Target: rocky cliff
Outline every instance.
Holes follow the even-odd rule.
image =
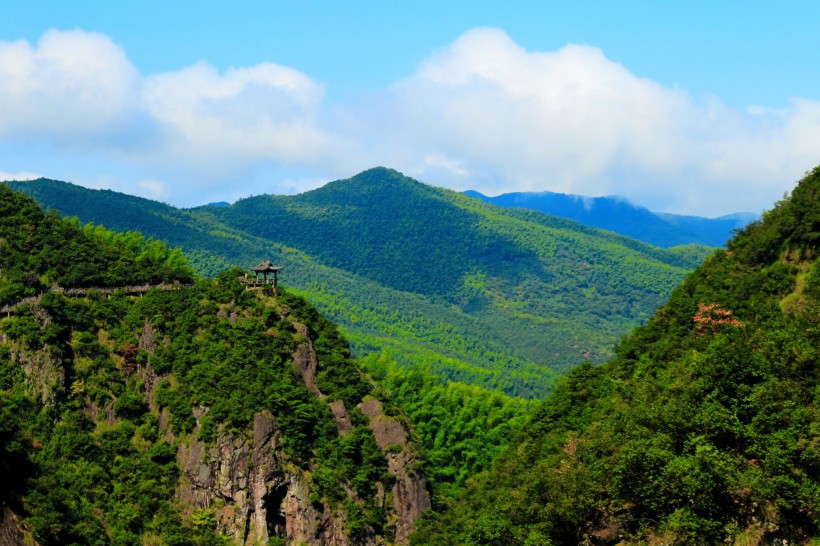
[[[406,544],[411,530],[412,526],[423,510],[431,508],[427,482],[410,438],[408,422],[385,415],[380,401],[369,396],[357,406],[369,420],[369,424],[378,445],[388,458],[388,469],[396,477],[396,482],[392,489],[393,509],[397,517],[396,526],[396,544]]]
[[[272,537],[285,538],[288,544],[322,545],[375,544],[407,544],[412,525],[422,511],[431,507],[427,482],[411,443],[407,423],[383,414],[381,401],[369,396],[357,406],[367,418],[376,442],[387,459],[387,470],[396,479],[389,496],[382,489],[377,493],[380,507],[387,516],[388,525],[383,536],[370,529],[364,540],[355,541],[345,533],[345,514],[334,509],[326,502],[311,501],[312,472],[297,468],[283,455],[281,433],[271,412],[266,410],[257,413],[254,417],[252,430],[244,434],[220,432],[215,442],[208,446],[194,435],[178,444],[177,461],[183,474],[178,495],[191,514],[205,509],[215,518],[217,530],[237,544],[267,544]],[[315,384],[319,362],[307,325],[294,321],[294,330],[301,341],[293,356],[293,366],[310,392],[319,400],[328,398]],[[329,404],[340,435],[345,436],[352,431],[351,419],[342,400],[336,400]],[[346,495],[350,501],[359,500],[355,492],[346,487]]]
[[[318,510],[309,500],[310,476],[283,461],[280,454],[281,442],[273,416],[268,410],[256,414],[251,435],[220,434],[210,447],[196,438],[178,445],[177,460],[183,475],[177,495],[191,514],[208,510],[216,522],[216,529],[237,544],[267,544],[272,536],[282,537],[295,544],[345,544],[343,529],[324,506]]]
[[[17,336],[15,327],[24,322],[31,331],[56,325],[48,310],[34,306],[5,322],[7,333],[0,333],[1,356],[7,367],[22,370],[22,390],[42,408],[78,407],[96,431],[89,434],[89,458],[106,435],[121,431],[134,434],[129,441],[149,455],[166,447],[173,449],[176,470],[171,505],[176,507],[181,524],[240,545],[263,544],[349,545],[406,544],[414,521],[430,504],[428,486],[418,460],[406,420],[385,415],[381,402],[371,395],[371,388],[345,352],[344,343],[326,321],[313,324],[302,300],[277,298],[258,293],[236,292],[241,301],[212,302],[207,295],[192,288],[180,308],[177,294],[149,295],[143,300],[120,297],[121,316],[105,328],[70,334],[63,343],[33,343],[34,336]],[[241,400],[247,393],[221,391],[216,376],[187,390],[179,359],[200,357],[186,352],[198,346],[204,353],[218,345],[226,358],[239,359],[245,349],[236,345],[243,331],[254,330],[273,343],[259,354],[270,356],[270,364],[251,356],[257,371],[242,376],[254,382],[275,367],[293,387],[282,387],[275,399],[282,407],[245,403],[232,405],[228,417],[216,397]],[[30,530],[31,512],[18,516],[7,509],[3,519],[3,536],[57,544],[57,540]],[[167,318],[189,305],[199,305],[199,327],[184,344]],[[309,413],[299,432],[311,443],[293,449],[293,414]],[[63,314],[56,326],[80,329],[70,316]],[[239,411],[244,415],[249,407],[255,407],[245,426],[237,426]],[[102,302],[60,302],[64,305],[96,306]],[[105,384],[105,373],[127,386]],[[157,539],[155,533],[142,534],[141,541]],[[107,525],[106,515],[98,509],[97,519]],[[228,375],[234,370],[225,367],[221,373]],[[197,373],[210,374],[203,366]]]
[[[205,544],[405,544],[411,523],[429,502],[424,475],[403,465],[415,465],[411,443],[406,443],[408,455],[399,462],[394,448],[374,438],[376,418],[366,416],[359,406],[373,395],[374,387],[355,361],[336,327],[300,297],[268,287],[250,290],[240,281],[243,271],[226,271],[215,279],[196,280],[180,252],[135,233],[122,234],[61,219],[56,212],[44,213],[33,201],[0,185],[0,422],[0,534],[4,542],[34,544]]]

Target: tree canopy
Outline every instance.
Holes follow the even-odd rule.
[[[649,322],[618,343],[615,358],[600,367],[582,365],[569,372],[496,461],[492,470],[474,481],[448,512],[430,517],[415,535],[414,544],[575,544],[587,541],[610,544],[622,541],[642,543],[807,543],[820,537],[820,422],[818,415],[820,363],[820,169],[815,169],[781,202],[760,221],[750,225],[688,277]]]

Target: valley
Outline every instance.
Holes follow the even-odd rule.
[[[48,211],[41,212],[28,198],[4,188],[0,303],[9,307],[0,323],[4,426],[5,520],[24,522],[6,531],[47,544],[98,539],[166,543],[177,540],[323,544],[339,540],[357,544],[570,544],[588,541],[642,540],[719,541],[726,537],[804,541],[817,531],[816,307],[817,171],[805,178],[791,196],[716,252],[698,245],[665,249],[534,211],[500,208],[378,168],[295,197],[257,196],[230,205],[180,209],[134,197],[47,180],[6,184],[36,198]],[[261,255],[285,267],[279,295],[269,285],[250,291],[238,280]],[[124,492],[143,480],[158,504]],[[138,505],[139,516],[114,521],[119,509]],[[175,289],[125,291],[116,287],[153,285]],[[139,470],[130,478],[116,462],[126,459]],[[95,488],[93,475],[115,489]],[[81,449],[58,447],[69,438]]]

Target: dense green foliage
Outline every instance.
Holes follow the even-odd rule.
[[[404,375],[397,368],[389,381],[399,403],[408,410],[431,459],[443,462],[429,468],[440,493],[450,495],[470,475],[485,468],[503,444],[507,426],[498,421],[502,416],[519,423],[529,405],[508,396],[536,399],[547,395],[559,372],[586,359],[599,363],[612,354],[610,347],[618,337],[649,316],[676,283],[710,251],[702,246],[663,250],[627,238],[530,211],[503,210],[450,191],[430,187],[386,169],[374,169],[314,191],[290,197],[261,196],[243,200],[232,206],[180,210],[156,202],[107,191],[94,191],[49,180],[11,184],[53,209],[120,230],[139,230],[181,247],[200,273],[211,276],[229,264],[248,266],[268,257],[285,266],[283,282],[339,325],[358,356],[388,354],[403,370],[423,370],[441,380],[392,384]],[[485,436],[468,439],[456,417],[494,423]],[[447,408],[448,420],[424,408],[433,401]],[[496,400],[497,406],[480,406],[484,397]]]
[[[0,184],[0,232],[4,233],[0,241],[0,305],[15,302],[24,297],[55,285],[66,287],[120,286],[176,280],[189,283],[194,277],[180,249],[170,249],[157,240],[146,239],[139,233],[118,234],[89,224],[82,228],[77,221],[65,221],[54,211],[47,214],[28,197],[14,192],[7,186]]]
[[[72,301],[48,291],[38,305],[18,308],[13,316],[0,320],[0,393],[3,447],[0,451],[4,501],[24,514],[26,525],[41,544],[94,543],[137,543],[152,536],[161,537],[167,544],[222,543],[211,531],[186,526],[172,503],[178,473],[174,449],[157,439],[157,422],[139,391],[140,383],[119,368],[116,354],[98,343],[94,332],[111,327],[122,307],[123,298]],[[46,214],[29,198],[0,186],[1,301],[10,302],[55,283],[63,287],[123,285],[193,280],[193,275],[180,252],[133,233],[120,235],[92,226],[80,227],[76,221],[64,221],[55,213]],[[117,409],[116,424],[96,423],[89,417],[89,407],[100,409],[108,405]],[[24,374],[20,358],[31,358],[52,377],[41,377],[39,382]]]
[[[244,199],[231,206],[178,210],[169,206],[108,191],[93,191],[48,180],[11,184],[35,197],[45,206],[122,231],[136,229],[183,248],[200,273],[211,275],[226,263],[246,267],[268,257],[285,266],[284,281],[345,329],[359,354],[387,349],[406,368],[425,360],[440,377],[501,390],[514,396],[539,397],[548,392],[555,375],[586,359],[599,363],[611,355],[610,348],[617,338],[648,317],[690,269],[702,260],[708,250],[666,251],[630,239],[538,213],[501,209],[447,190],[427,186],[388,169],[378,168],[297,196],[261,196]],[[436,367],[434,360],[449,362]]]
[[[249,291],[237,280],[242,271],[235,270],[175,291],[153,290],[138,298],[119,291],[108,297],[96,292],[79,299],[48,291],[36,305],[22,305],[0,321],[0,500],[22,515],[24,526],[40,544],[222,544],[226,540],[215,533],[215,521],[208,511],[186,511],[175,498],[180,478],[176,447],[197,437],[209,445],[220,435],[247,436],[257,412],[271,411],[281,437],[283,462],[313,473],[311,501],[345,514],[346,533],[355,541],[372,532],[384,534],[388,516],[377,500],[376,488],[389,491],[393,481],[365,417],[355,407],[372,389],[334,325],[298,296],[286,293],[275,296]],[[66,272],[96,271],[99,277],[78,279],[78,285],[192,281],[192,274],[179,253],[135,234],[118,235],[41,212],[31,199],[0,186],[0,240],[15,259],[3,262],[2,279],[9,295],[23,295],[29,288],[19,273],[72,288],[73,277]],[[294,351],[306,341],[296,325],[305,325],[318,359],[316,384],[325,398],[313,394],[292,362]],[[349,409],[353,430],[341,437],[328,403],[341,399]],[[47,246],[59,237],[67,237],[64,245]],[[50,260],[40,260],[47,247]],[[72,268],[62,268],[69,255]]]
[[[416,544],[459,544],[472,545],[612,543],[616,542],[702,544],[816,543],[820,536],[820,385],[820,167],[803,179],[789,198],[739,234],[728,246],[691,274],[650,321],[620,343],[614,359],[600,367],[580,366],[564,377],[488,473],[472,483],[450,511],[428,518],[413,538]]]
[[[437,495],[434,502],[441,507],[472,477],[489,468],[493,460],[501,451],[511,433],[519,429],[537,402],[508,397],[501,393],[455,382],[442,383],[426,368],[419,365],[410,370],[400,366],[386,353],[378,355],[374,353],[362,360],[362,364],[380,386],[385,397],[392,400],[408,414],[422,443],[427,449],[426,457],[427,461],[426,473]]]

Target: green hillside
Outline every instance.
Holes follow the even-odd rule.
[[[608,357],[613,342],[651,314],[669,292],[704,255],[705,249],[662,250],[627,238],[535,212],[504,210],[447,190],[431,187],[381,167],[297,196],[262,196],[244,199],[231,206],[181,210],[142,199],[43,180],[10,185],[34,196],[43,205],[119,231],[138,230],[182,248],[200,272],[208,275],[228,265],[249,266],[266,257],[285,265],[284,283],[308,299],[343,328],[358,354],[386,351],[403,366],[422,364],[441,377],[500,390],[512,395],[538,398],[548,392],[555,376],[586,359],[599,363]]]
[[[393,290],[348,272],[322,265],[299,251],[234,229],[209,219],[192,218],[190,213],[148,200],[108,191],[89,190],[57,181],[40,180],[30,183],[9,183],[11,187],[27,192],[43,205],[89,221],[99,222],[119,231],[140,230],[161,236],[170,244],[181,247],[194,265],[204,274],[212,275],[235,264],[257,264],[260,256],[278,256],[278,262],[285,266],[284,283],[292,290],[306,297],[342,327],[359,354],[375,351],[388,351],[406,366],[423,365],[434,373],[494,389],[512,391],[531,396],[547,388],[555,376],[547,368],[504,352],[510,344],[496,335],[475,336],[483,327],[481,320],[465,314],[450,304],[435,302],[421,295]],[[128,211],[143,210],[141,216]]]
[[[451,495],[471,476],[484,469],[505,444],[508,431],[520,424],[532,404],[495,393],[539,399],[549,392],[557,374],[586,359],[598,362],[606,358],[614,341],[654,310],[671,288],[704,256],[705,248],[689,247],[661,250],[627,238],[535,212],[503,210],[449,191],[430,187],[386,169],[373,169],[353,178],[332,183],[318,190],[293,197],[262,196],[243,200],[232,206],[180,210],[152,201],[108,191],[89,190],[66,183],[44,180],[9,185],[33,195],[44,206],[121,231],[138,230],[182,248],[201,274],[212,275],[233,265],[248,266],[268,257],[285,266],[283,281],[290,291],[304,297],[340,326],[358,356],[369,355],[362,364],[383,382],[385,393],[407,410],[432,463],[427,469],[439,495]]]
[[[663,283],[677,272],[661,266],[686,267],[684,260],[645,244],[549,216],[508,211],[478,203],[454,192],[422,184],[395,171],[377,168],[296,196],[261,196],[244,199],[228,207],[204,207],[191,212],[204,213],[233,227],[298,249],[330,266],[353,272],[398,290],[439,297],[465,307],[470,296],[508,295],[501,279],[520,285],[548,273],[553,289],[565,282],[590,283],[607,295],[617,281],[636,291],[661,292]],[[595,272],[576,271],[570,268],[587,262],[587,267],[603,269],[619,260],[623,263],[606,278],[594,278]],[[486,295],[471,293],[476,276],[490,280]],[[644,268],[638,272],[634,262],[641,260]],[[629,315],[626,308],[611,312]],[[581,280],[570,281],[570,275]]]
[[[475,480],[448,512],[430,517],[415,535],[414,544],[512,545],[525,544],[816,544],[820,542],[820,365],[820,167],[760,221],[750,225],[686,279],[648,323],[618,344],[615,358],[600,367],[581,365],[565,376],[488,472]]]
[[[65,221],[54,211],[46,215],[24,195],[11,192],[8,188],[0,186],[3,198],[0,202],[0,229],[4,233],[0,239],[0,306],[31,296],[54,285],[78,287],[123,285],[175,281],[190,282],[194,276],[180,250],[169,249],[161,242],[145,238],[138,233],[118,234],[91,225],[81,228],[78,222]]]
[[[5,540],[29,544],[151,544],[160,545],[250,543],[404,543],[415,513],[430,505],[419,457],[400,411],[388,402],[383,406],[334,325],[296,295],[264,289],[249,290],[239,282],[239,270],[224,272],[214,279],[197,280],[179,252],[133,233],[122,235],[46,214],[29,198],[0,185],[0,284],[6,309],[0,319],[0,516]],[[152,290],[132,297],[129,285],[157,284]],[[21,299],[45,291],[41,298]]]

